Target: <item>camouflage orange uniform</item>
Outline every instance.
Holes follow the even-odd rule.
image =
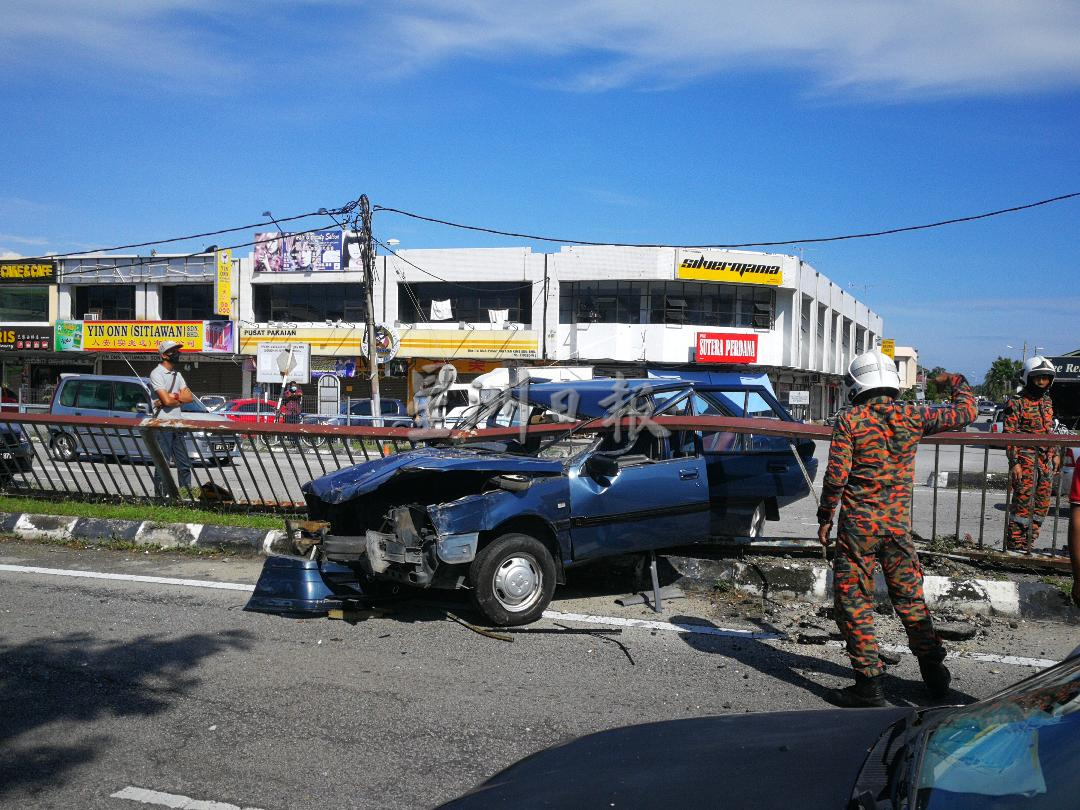
[[[906,629],[911,650],[917,656],[940,661],[946,656],[924,601],[921,567],[909,533],[911,492],[917,447],[921,436],[961,427],[976,418],[975,399],[964,377],[956,374],[947,379],[953,390],[952,406],[938,409],[893,401],[889,396],[875,396],[839,415],[835,424],[818,515],[819,524],[829,524],[839,502],[841,509],[833,568],[836,621],[846,641],[847,650],[856,673],[872,678],[883,672],[874,631],[874,567],[880,563],[893,606]]]
[[[1014,491],[1007,530],[1007,546],[1013,550],[1027,550],[1038,538],[1042,521],[1049,509],[1054,471],[1053,464],[1055,452],[1053,448],[1031,448],[1009,447],[1006,452],[1011,472],[1016,465],[1021,469],[1018,479],[1013,481]],[[1048,390],[1036,398],[1026,390],[1006,403],[1003,420],[1003,433],[1051,433],[1054,420],[1053,406]],[[1034,481],[1037,470],[1038,482]]]

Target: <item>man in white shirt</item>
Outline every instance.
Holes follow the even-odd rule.
[[[154,415],[156,419],[182,419],[182,405],[193,401],[193,396],[178,368],[182,344],[172,340],[165,340],[158,345],[161,362],[150,374],[150,384],[158,403]],[[192,477],[191,463],[183,433],[166,428],[158,433],[158,442],[166,461],[172,460],[176,466],[178,483],[182,496],[190,491]],[[154,475],[155,491],[159,497],[164,497],[165,491],[159,474],[156,470]]]

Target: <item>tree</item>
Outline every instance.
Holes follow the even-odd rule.
[[[999,356],[991,365],[985,376],[983,386],[985,395],[995,401],[1001,401],[1012,392],[1019,379],[1023,364],[1019,361]]]
[[[939,388],[934,379],[938,375],[946,371],[943,367],[937,366],[925,372],[926,386],[925,394],[927,402],[935,402],[947,398],[947,393]]]

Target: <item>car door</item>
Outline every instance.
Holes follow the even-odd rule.
[[[710,487],[715,503],[752,503],[775,498],[779,504],[807,495],[809,491],[804,477],[787,438],[763,434],[719,432],[706,432],[701,438],[709,474]],[[781,404],[760,386],[719,387],[715,386],[700,386],[694,398],[695,415],[723,415],[791,422]],[[811,474],[815,467],[812,441],[805,440],[797,443],[799,453]]]
[[[570,528],[574,560],[580,560],[705,541],[709,531],[709,492],[704,458],[695,452],[681,457],[672,457],[667,439],[652,438],[641,453],[637,446],[617,455],[596,449],[570,470]]]
[[[148,457],[138,430],[133,428],[151,412],[151,400],[149,390],[141,382],[115,381],[113,387],[112,415],[117,422],[117,430],[109,432],[108,440],[114,454],[131,458]]]
[[[111,416],[112,381],[107,380],[84,379],[77,381],[72,414],[76,416],[91,417],[104,420]],[[93,455],[107,455],[113,453],[107,437],[108,430],[100,426],[80,426],[75,429],[75,435],[84,452]]]

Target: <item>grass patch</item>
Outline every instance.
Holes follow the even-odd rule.
[[[74,501],[58,501],[7,496],[0,496],[0,512],[41,514],[106,519],[145,520],[172,523],[194,523],[264,529],[280,529],[284,527],[284,517],[277,515],[212,511],[178,506],[167,506],[152,504],[115,504]]]
[[[1051,576],[1046,576],[1039,579],[1043,583],[1059,590],[1067,601],[1071,601],[1072,585],[1072,581],[1070,578]]]

